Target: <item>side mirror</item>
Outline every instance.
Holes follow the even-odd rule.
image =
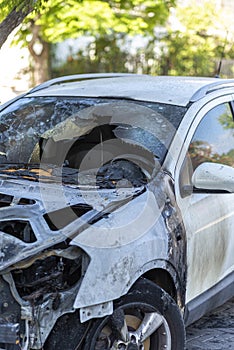
[[[234,169],[233,167],[217,163],[210,163],[206,162],[198,166],[194,172],[192,179],[192,183],[195,188],[199,189],[219,191],[225,191],[229,192],[234,193]]]

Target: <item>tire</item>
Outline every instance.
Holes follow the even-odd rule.
[[[114,349],[127,350],[158,350],[162,349],[173,350],[183,350],[185,346],[185,332],[184,325],[181,313],[175,301],[162,289],[153,283],[145,279],[139,279],[132,288],[127,295],[115,302],[113,315],[100,319],[95,319],[92,324],[86,336],[84,350],[110,350]]]

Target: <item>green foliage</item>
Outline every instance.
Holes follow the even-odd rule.
[[[23,11],[27,9],[25,8],[31,7],[36,9],[37,10],[44,8],[45,4],[46,4],[47,0],[0,0],[0,10],[1,8],[0,15],[0,22],[10,13],[14,10],[18,11],[22,10]]]
[[[234,123],[232,117],[230,117],[230,114],[226,113],[222,114],[219,118],[219,121],[221,125],[222,125],[224,129],[228,130],[228,129],[232,130],[233,134],[234,132]]]
[[[115,36],[102,36],[91,42],[82,50],[78,50],[75,54],[71,53],[67,58],[66,62],[57,66],[53,68],[52,73],[52,77],[63,75],[67,75],[77,73],[84,73],[107,72],[127,72],[128,70],[125,64],[129,58],[129,53],[122,49],[120,43]]]
[[[13,9],[17,8],[21,8],[25,6],[26,5],[26,1],[16,0],[0,0],[0,9],[1,7],[0,16],[0,21],[4,19]]]
[[[30,4],[35,6],[35,11],[29,15],[22,25],[17,40],[27,45],[33,42],[48,43],[56,43],[69,38],[76,38],[80,36],[88,36],[93,38],[92,43],[86,48],[70,55],[63,66],[54,70],[54,75],[69,74],[80,72],[123,71],[161,75],[213,76],[217,73],[218,59],[223,58],[234,58],[234,52],[232,26],[232,18],[216,8],[214,2],[204,0],[204,5],[199,5],[196,0],[191,0],[188,6],[182,5],[176,7],[174,11],[176,18],[167,20],[171,9],[176,6],[177,0],[60,0],[0,0],[1,14],[0,20],[16,6],[23,8]],[[147,39],[142,46],[133,51],[131,37],[138,35]],[[37,39],[32,39],[36,27]],[[156,31],[156,26],[162,29]]]
[[[214,152],[212,152],[212,150],[210,146],[207,142],[199,141],[194,141],[190,146],[189,151],[189,155],[193,165],[194,169],[198,167],[201,164],[205,162],[209,162],[223,164],[231,166],[234,166],[234,151],[233,149],[226,153],[219,154]]]
[[[34,73],[39,77],[35,81],[40,82],[45,79],[42,75],[44,65],[43,60],[49,60],[48,44],[62,41],[68,38],[76,38],[82,35],[91,35],[98,38],[114,37],[116,34],[131,35],[139,34],[144,35],[152,34],[156,24],[161,24],[165,22],[169,14],[170,7],[175,4],[175,0],[128,0],[124,1],[120,0],[35,0],[8,0],[0,0],[0,5],[2,6],[2,25],[0,32],[0,38],[2,35],[2,42],[0,39],[0,48],[12,30],[14,29],[23,21],[20,29],[14,39],[14,43],[20,43],[27,46],[35,64],[31,66],[37,66],[38,74]]]
[[[115,33],[123,33],[134,34],[139,33],[146,35],[153,32],[156,24],[164,24],[169,14],[169,8],[175,4],[175,0],[120,0],[91,0],[65,0],[48,0],[43,2],[44,6],[40,10],[37,15],[33,14],[25,21],[21,31],[20,39],[25,39],[30,30],[31,24],[33,20],[35,24],[40,26],[40,35],[45,41],[53,43],[61,41],[70,38],[76,38],[84,34],[103,36]]]
[[[60,74],[57,67],[55,74],[60,75],[67,72],[72,73],[78,72],[101,71],[124,71],[157,75],[179,75],[202,76],[215,76],[217,69],[219,59],[223,57],[230,58],[234,57],[234,48],[232,45],[231,31],[227,14],[217,10],[213,2],[205,2],[205,6],[198,5],[196,1],[192,1],[188,6],[178,6],[176,9],[176,17],[168,22],[161,31],[155,31],[148,30],[146,43],[134,51],[130,50],[132,47],[132,43],[127,32],[124,32],[120,35],[121,30],[115,31],[112,28],[105,33],[97,28],[98,34],[94,36],[93,42],[90,47],[83,51],[69,57],[70,61],[64,64]],[[116,13],[116,3],[119,2],[119,11],[125,10],[130,6],[134,6],[133,1],[120,1],[114,1]],[[98,49],[102,41],[103,46],[101,50]],[[114,62],[118,56],[118,65]],[[139,30],[134,33],[142,33]],[[109,17],[110,21],[114,18]],[[227,39],[227,30],[229,30],[228,35]]]
[[[196,1],[191,1],[188,6],[178,6],[176,13],[178,22],[175,29],[175,24],[171,24],[164,39],[165,45],[161,58],[161,65],[159,74],[181,75],[202,76],[214,76],[217,71],[217,60],[222,57],[224,53],[231,52],[227,45],[226,34],[227,36],[228,21],[224,25],[224,17],[227,21],[227,15],[216,9],[214,2],[209,1],[205,1],[203,5],[197,5]]]

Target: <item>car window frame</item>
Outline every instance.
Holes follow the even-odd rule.
[[[229,151],[234,151],[234,117],[232,108],[230,103],[226,102],[218,105],[210,110],[201,120],[194,133],[191,141],[189,145],[188,154],[188,159],[191,159],[192,171],[194,174],[195,169],[200,165],[206,162],[217,163],[223,164],[228,166],[233,166],[233,157],[231,157],[229,163],[226,158],[224,159],[220,158],[225,154],[227,158],[227,156]],[[221,124],[220,118],[222,118],[224,113],[230,123],[230,129]],[[201,147],[204,153],[204,148],[209,148],[209,152],[205,155],[203,155],[197,150]],[[215,158],[214,155],[219,157],[220,161]],[[224,141],[224,140],[228,140],[228,144],[226,144]],[[223,148],[225,143],[225,149]]]
[[[176,139],[177,146],[177,151],[180,145],[180,150],[177,155],[177,159],[175,161],[174,166],[174,170],[172,175],[175,180],[175,191],[177,199],[180,200],[186,199],[181,195],[180,186],[180,177],[183,166],[190,143],[193,137],[200,122],[211,109],[219,105],[225,103],[229,103],[231,106],[231,102],[234,102],[234,94],[229,93],[215,98],[206,99],[205,103],[200,100],[197,106],[191,106],[196,108],[196,113],[191,107],[191,111],[188,111],[185,116],[183,122],[178,130],[177,141]],[[183,141],[182,133],[180,129],[185,132],[183,129],[185,130],[187,125],[187,131],[186,135]],[[192,122],[188,121],[191,120],[191,112],[195,113],[194,114]],[[176,146],[172,144],[173,147],[176,147]]]

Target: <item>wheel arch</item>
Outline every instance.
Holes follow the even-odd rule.
[[[131,287],[128,293],[120,298],[114,301],[114,310],[113,314],[101,319],[97,318],[93,320],[89,332],[86,337],[84,350],[94,349],[94,345],[99,341],[104,340],[98,337],[102,329],[105,330],[109,318],[109,328],[113,327],[112,332],[114,336],[121,334],[122,326],[123,324],[121,320],[123,310],[128,312],[124,315],[128,315],[129,310],[136,308],[137,315],[142,315],[142,311],[145,316],[151,314],[161,315],[167,324],[163,331],[159,332],[159,335],[164,335],[159,339],[151,338],[152,332],[144,341],[150,338],[152,342],[152,348],[150,342],[150,348],[154,349],[156,344],[155,341],[159,344],[159,348],[166,348],[168,343],[170,349],[177,350],[184,349],[185,337],[185,331],[182,313],[178,306],[171,296],[160,287],[153,282],[141,276]],[[164,336],[165,336],[167,329],[170,334],[166,345]],[[119,345],[123,341],[119,336],[118,341]],[[146,322],[148,326],[152,325],[154,321],[150,322]],[[136,315],[131,310],[129,315]],[[115,332],[119,326],[119,333]],[[130,342],[132,342],[131,338],[128,338]],[[142,331],[140,326],[138,329]],[[117,337],[113,339],[117,341]],[[112,350],[112,347],[107,348]],[[111,346],[113,344],[107,343]],[[145,328],[144,322],[142,323]]]
[[[156,284],[164,290],[177,302],[177,293],[175,284],[173,279],[169,272],[164,269],[160,268],[155,268],[157,269],[152,269],[146,272],[142,277],[147,279]]]
[[[185,306],[185,293],[184,291],[185,287],[185,283],[181,283],[178,274],[173,266],[167,262],[156,264],[159,266],[148,268],[150,269],[145,270],[143,274],[137,279],[137,281],[142,277],[152,282],[161,288],[171,296],[181,309]]]

